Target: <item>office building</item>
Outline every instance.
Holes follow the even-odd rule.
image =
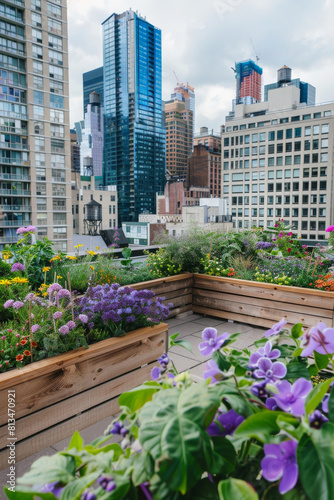
[[[286,224],[291,224],[298,236],[306,240],[324,240],[327,234],[324,230],[334,221],[333,190],[333,173],[334,103],[312,106],[300,105],[300,90],[292,84],[268,91],[268,101],[250,105],[236,105],[234,118],[227,117],[226,126],[222,136],[222,188],[223,196],[229,202],[229,206],[236,228],[249,228],[253,225],[265,227],[271,226],[279,219],[284,219]]]
[[[84,107],[83,116],[85,116],[89,102],[89,96],[92,92],[96,92],[100,94],[101,101],[101,105],[103,108],[103,97],[104,93],[103,90],[104,86],[103,81],[103,66],[93,70],[83,73],[83,101]]]
[[[104,50],[104,162],[103,167],[104,185],[117,185],[119,225],[122,221],[137,221],[139,214],[145,212],[156,213],[156,192],[163,191],[165,178],[165,128],[162,118],[161,79],[161,31],[135,12],[129,10],[119,15],[113,14],[103,22]]]
[[[302,82],[299,78],[295,79],[291,79],[291,68],[284,66],[278,70],[277,75],[277,82],[272,84],[264,85],[264,100],[267,101],[269,91],[284,86],[292,85],[296,87],[300,90],[300,103],[309,106],[315,105],[316,95],[316,88],[309,84],[310,83]]]
[[[250,59],[245,61],[236,63],[235,64],[236,92],[236,104],[252,104],[261,101],[261,77],[263,70],[253,61]]]
[[[70,129],[70,133],[71,153],[71,170],[75,172],[80,172],[80,146],[78,142],[76,130],[74,129]]]
[[[180,180],[186,180],[188,159],[192,152],[193,142],[193,110],[187,109],[185,101],[175,100],[165,102],[164,108],[165,112],[166,142],[166,168],[169,175]]]
[[[81,175],[87,176],[102,176],[103,148],[103,115],[101,105],[101,96],[96,92],[92,92],[89,97],[89,103],[85,115],[85,119],[74,124],[77,132],[78,140],[80,147],[80,169]]]
[[[192,111],[193,123],[192,130],[193,128],[193,136],[195,129],[195,91],[194,87],[190,86],[187,81],[187,84],[179,83],[174,89],[174,93],[171,94],[171,100],[175,101],[176,100],[180,101],[185,103],[186,109]]]
[[[3,0],[0,4],[1,30],[0,61],[1,88],[0,95],[0,121],[1,141],[0,176],[0,246],[17,240],[16,232],[18,227],[31,224],[37,227],[37,237],[41,238],[46,236],[53,241],[55,251],[71,251],[72,241],[71,196],[71,164],[68,87],[68,58],[67,13],[66,1],[26,0]]]

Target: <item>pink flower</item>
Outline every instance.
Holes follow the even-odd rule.
[[[334,225],[330,225],[332,226],[327,227],[325,231],[328,232],[333,232],[334,230]]]
[[[282,238],[284,235],[281,231],[278,235],[278,238]]]
[[[291,248],[289,248],[286,250],[290,253],[291,252]]]
[[[294,233],[290,232],[286,234],[289,236],[292,236],[293,234]]]
[[[278,223],[277,225],[276,223],[274,227],[278,227]]]

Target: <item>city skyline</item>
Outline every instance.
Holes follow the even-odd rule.
[[[190,82],[196,89],[196,133],[202,125],[217,130],[230,110],[235,91],[235,80],[231,68],[235,62],[251,58],[256,61],[256,55],[250,41],[251,37],[260,59],[259,63],[263,70],[262,84],[267,84],[276,80],[277,70],[285,64],[292,68],[293,74],[317,87],[317,103],[333,100],[330,82],[334,72],[328,64],[333,36],[329,22],[334,12],[334,6],[327,0],[319,1],[315,8],[314,3],[297,1],[292,5],[286,0],[281,1],[273,0],[269,3],[262,0],[253,0],[247,3],[242,0],[214,0],[203,9],[201,2],[184,0],[175,12],[174,1],[159,5],[151,0],[133,0],[131,5],[123,0],[116,0],[111,9],[106,0],[100,0],[98,8],[88,0],[81,0],[79,11],[77,0],[69,0],[69,37],[71,125],[82,118],[82,74],[102,65],[102,21],[114,12],[119,14],[130,7],[139,12],[162,30],[163,64],[163,99],[168,99],[177,82],[173,70],[183,83]],[[285,16],[288,7],[290,16]]]

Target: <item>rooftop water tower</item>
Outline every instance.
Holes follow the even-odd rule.
[[[92,236],[96,236],[100,234],[102,221],[102,205],[94,200],[92,200],[85,205],[85,211],[86,217],[84,220],[84,233]]]

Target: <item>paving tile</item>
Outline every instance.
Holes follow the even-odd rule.
[[[198,361],[193,359],[187,358],[171,352],[169,355],[170,357],[173,361],[177,370],[180,372],[184,371],[189,370],[197,366],[199,363]]]
[[[201,316],[197,314],[193,314],[193,313],[187,316],[181,317],[179,317],[177,316],[166,321],[169,327],[173,328],[172,327],[193,321],[201,318]]]
[[[29,470],[30,470],[31,464],[41,457],[45,456],[49,456],[55,454],[55,450],[50,447],[47,447],[39,452],[32,455],[20,461],[15,464],[15,470],[16,480],[20,477]],[[3,489],[7,484],[9,468],[0,471],[0,499],[6,499]],[[19,459],[19,455],[15,458]]]
[[[184,337],[191,334],[198,332],[202,333],[202,325],[200,325],[195,322],[188,322],[190,323],[186,323],[173,327],[174,328],[169,328],[168,334],[171,335],[176,333],[180,333],[180,338]]]
[[[203,356],[200,352],[198,347],[201,342],[203,341],[201,337],[193,335],[189,335],[184,338],[190,343],[192,347],[192,352],[191,352],[186,349],[182,347],[178,347],[176,346],[172,347],[171,353],[174,352],[180,356],[184,356],[182,357],[193,359],[198,361],[199,363],[211,358],[211,356]]]
[[[205,318],[203,315],[203,317],[194,321],[195,323],[209,327],[210,326],[214,327],[217,325],[224,323],[226,323],[227,322],[219,318],[215,318],[207,316]]]
[[[98,437],[103,436],[106,429],[115,417],[111,415],[111,416],[104,419],[84,429],[79,431],[84,440],[87,445],[92,441]],[[57,451],[61,451],[66,448],[67,448],[70,441],[70,437],[69,437],[51,446]],[[109,442],[110,444],[115,442],[119,442],[122,440],[121,436],[112,436]]]
[[[203,378],[203,373],[205,368],[206,362],[204,362],[190,369],[191,373],[191,374],[201,378]]]

